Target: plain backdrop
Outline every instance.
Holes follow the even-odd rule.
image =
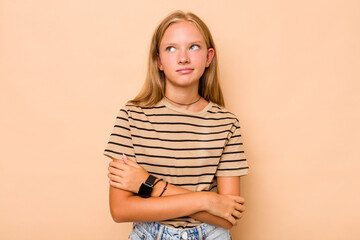
[[[102,155],[120,107],[138,93],[144,81],[150,40],[155,27],[166,15],[177,9],[194,12],[204,20],[212,32],[217,47],[220,64],[221,81],[228,109],[238,115],[243,132],[245,149],[251,173],[242,179],[242,194],[246,200],[247,211],[232,232],[234,240],[308,240],[360,240],[360,178],[359,124],[360,120],[360,2],[356,0],[310,0],[296,1],[274,0],[235,1],[195,0],[172,1],[164,0],[142,1],[48,0],[0,0],[0,178],[0,240],[59,240],[67,239],[90,240],[126,240],[131,227],[129,223],[118,224],[112,221],[109,210],[107,170],[109,159]]]

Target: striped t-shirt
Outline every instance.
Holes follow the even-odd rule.
[[[128,103],[120,110],[116,119],[114,128],[104,152],[106,156],[117,159],[122,159],[122,153],[126,154],[130,160],[135,161],[150,173],[158,178],[162,178],[171,184],[195,191],[217,191],[216,176],[240,176],[248,174],[248,165],[244,154],[239,122],[236,116],[227,110],[211,102],[200,112],[193,112],[174,106],[163,99],[154,106],[149,108],[144,108]],[[165,225],[178,228],[193,227],[202,223],[190,217],[183,217],[160,222]]]

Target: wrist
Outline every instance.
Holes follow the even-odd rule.
[[[149,175],[145,182],[142,183],[139,189],[138,194],[140,197],[144,198],[148,198],[150,197],[153,190],[154,185],[156,182],[157,178],[155,176],[151,175]]]
[[[163,187],[164,189],[166,183],[164,183],[166,182],[162,180],[160,181],[159,182],[159,183],[155,185],[151,194],[152,197],[159,197],[159,196],[163,190]]]
[[[211,208],[213,200],[213,194],[210,192],[197,192],[200,196],[200,201],[197,201],[200,203],[200,207],[201,211],[207,211]]]
[[[139,191],[143,183],[146,182],[146,181],[150,175],[151,174],[146,174],[148,175],[143,176],[138,179],[137,178],[137,183],[138,187],[135,191],[135,192],[133,193],[138,194]]]

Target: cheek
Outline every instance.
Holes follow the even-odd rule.
[[[163,68],[166,68],[170,66],[171,65],[171,61],[172,61],[170,56],[166,55],[165,55],[161,57],[161,64]]]
[[[196,62],[198,65],[203,66],[201,65],[205,66],[207,61],[207,55],[204,53],[200,53],[195,55],[194,54],[193,61]]]
[[[165,59],[162,63],[161,68],[161,70],[165,72],[169,70],[169,65],[167,61]]]

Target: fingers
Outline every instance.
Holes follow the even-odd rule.
[[[109,166],[108,168],[108,172],[113,174],[116,175],[121,175],[123,173],[124,169],[119,169],[112,166]]]
[[[236,203],[235,208],[235,210],[242,212],[246,211],[245,210],[245,206],[242,204]]]
[[[122,189],[122,185],[120,183],[110,180],[109,181],[110,186],[114,187],[115,188]]]
[[[237,222],[233,215],[227,214],[229,215],[225,216],[225,219],[230,222],[233,226],[235,226]]]
[[[123,160],[125,164],[131,166],[140,168],[140,165],[139,165],[135,162],[128,159],[126,155],[127,154],[123,154]]]
[[[114,162],[114,161],[109,163],[108,171],[109,171],[108,175],[109,179],[111,179],[115,181],[119,182],[120,177],[125,177],[123,176],[126,170],[127,166],[124,164],[120,162]]]
[[[116,188],[120,188],[119,184],[120,185],[119,183],[118,185],[118,183],[111,180],[109,180],[110,187],[111,186]]]
[[[122,157],[125,164],[128,164],[128,158],[127,157],[123,152]]]
[[[123,163],[124,162],[116,161],[118,162],[113,161],[109,163],[109,169],[110,167],[115,168],[120,170],[124,170],[127,169],[128,166]]]
[[[243,204],[245,203],[245,199],[243,197],[239,196],[233,196],[235,201],[238,203]]]
[[[113,187],[124,189],[124,190],[128,190],[127,188],[129,184],[129,181],[121,176],[119,176],[109,173],[108,176],[110,185],[115,186]]]
[[[242,216],[243,215],[241,211],[234,210],[232,213],[233,214],[228,214],[227,216],[223,217],[228,221],[234,226],[238,225],[237,224],[237,220],[239,220]]]
[[[232,214],[236,219],[240,219],[242,217],[242,213],[238,211],[234,211]]]
[[[231,216],[226,216],[226,218],[225,219],[232,223],[234,227],[237,223],[237,219],[238,220],[242,217],[243,213],[245,210],[245,200],[243,197],[231,195],[226,195],[229,197],[234,201],[233,204],[233,209],[234,210],[230,211]]]
[[[121,177],[118,176],[110,173],[108,173],[108,177],[110,181],[116,182],[120,182],[121,181]]]

